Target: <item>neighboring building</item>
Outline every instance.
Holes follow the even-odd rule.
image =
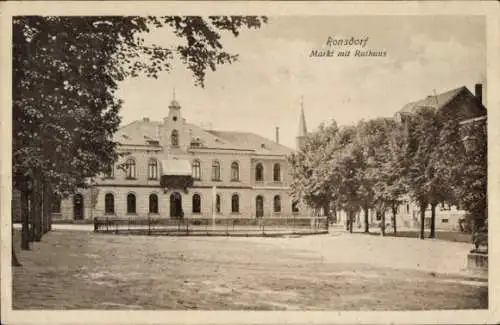
[[[294,151],[279,143],[279,130],[276,128],[276,142],[252,133],[208,130],[189,123],[183,118],[180,103],[174,99],[169,106],[168,116],[161,122],[151,121],[147,118],[123,126],[115,135],[116,141],[120,142],[119,152],[126,153],[117,164],[110,175],[96,178],[93,186],[60,203],[60,219],[87,219],[100,216],[143,217],[150,215],[168,218],[187,217],[211,217],[214,212],[217,217],[284,217],[299,213],[298,205],[293,203],[289,194],[291,178],[287,156]],[[302,109],[301,124],[301,129],[306,129]],[[299,133],[296,142],[300,142],[305,134]]]
[[[447,112],[452,116],[459,119],[463,125],[472,123],[486,125],[486,120],[487,112],[483,102],[483,88],[481,84],[475,84],[475,94],[472,94],[465,86],[458,88],[439,94],[429,96],[424,99],[405,105],[402,110],[396,113],[396,119],[403,124],[405,116],[414,112],[421,107],[429,107]],[[458,221],[467,213],[463,210],[457,209],[457,207],[445,204],[441,204],[436,209],[436,228],[447,229],[453,229],[458,227]],[[400,207],[397,218],[397,222],[401,225],[405,225],[411,227],[419,226],[419,207],[407,196]],[[425,222],[427,227],[430,222],[431,216],[430,206],[426,212]]]

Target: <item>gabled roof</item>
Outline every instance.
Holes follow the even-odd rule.
[[[423,107],[431,107],[437,109],[441,109],[449,103],[455,98],[462,92],[467,90],[467,88],[463,86],[437,95],[428,96],[424,99],[406,104],[400,111],[402,113],[414,113],[418,108]]]
[[[191,134],[192,139],[199,138],[202,144],[202,147],[214,149],[220,149],[247,150],[249,149],[240,143],[236,143],[228,140],[229,139],[224,139],[208,130],[202,129],[201,127],[191,124],[186,124]]]
[[[268,139],[256,134],[248,132],[229,131],[225,131],[207,130],[207,132],[232,143],[238,144],[238,145],[247,149],[253,150],[257,153],[262,154],[280,154],[285,155],[289,154],[293,152],[293,150],[289,148]]]
[[[185,125],[189,132],[192,140],[199,139],[202,144],[201,148],[214,149],[250,151],[259,154],[271,154],[286,155],[292,153],[293,150],[256,134],[245,132],[206,130],[195,125],[186,123]],[[158,141],[157,134],[157,127],[162,126],[161,122],[145,120],[139,120],[130,123],[120,128],[114,135],[115,140],[122,145],[147,145],[149,140],[154,140]]]
[[[142,120],[137,120],[121,127],[118,130],[114,135],[114,140],[118,142],[123,145],[147,145],[147,140],[158,140],[156,136],[156,128],[162,124],[156,121]]]

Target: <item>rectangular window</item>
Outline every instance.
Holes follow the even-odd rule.
[[[444,223],[448,223],[449,221],[449,219],[441,219],[441,222]]]

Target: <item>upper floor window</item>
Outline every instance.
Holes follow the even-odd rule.
[[[131,179],[137,178],[136,177],[136,163],[134,159],[131,158],[126,161],[125,166],[126,174],[126,178]]]
[[[278,196],[277,194],[274,198],[274,212],[281,212],[281,202],[279,194]]]
[[[234,181],[238,181],[239,179],[239,166],[237,162],[233,162],[231,165],[231,180]]]
[[[177,147],[175,146],[179,146],[179,134],[177,130],[173,130],[171,134],[171,145]]]
[[[113,178],[114,176],[114,165],[111,165],[110,168],[105,175],[106,178]]]
[[[281,171],[280,164],[276,163],[273,167],[273,178],[274,182],[280,182],[281,180]]]
[[[198,180],[202,179],[201,178],[201,165],[199,160],[196,160],[192,162],[192,175],[193,179]]]
[[[157,179],[158,177],[158,163],[156,159],[151,159],[148,164],[148,175],[149,179]]]
[[[212,180],[217,181],[221,180],[220,179],[220,163],[216,160],[214,160],[212,164]]]
[[[260,163],[259,162],[256,166],[255,171],[255,180],[258,181],[263,181],[264,179],[264,169],[262,164]]]

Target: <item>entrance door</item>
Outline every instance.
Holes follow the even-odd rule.
[[[263,197],[261,196],[257,196],[256,201],[256,217],[258,218],[262,218],[264,213],[263,201]]]
[[[74,217],[75,220],[82,220],[84,217],[84,200],[82,194],[75,194],[73,199]]]
[[[175,192],[170,195],[170,217],[173,218],[181,218],[183,217],[182,204],[182,197],[180,193],[176,192]]]

